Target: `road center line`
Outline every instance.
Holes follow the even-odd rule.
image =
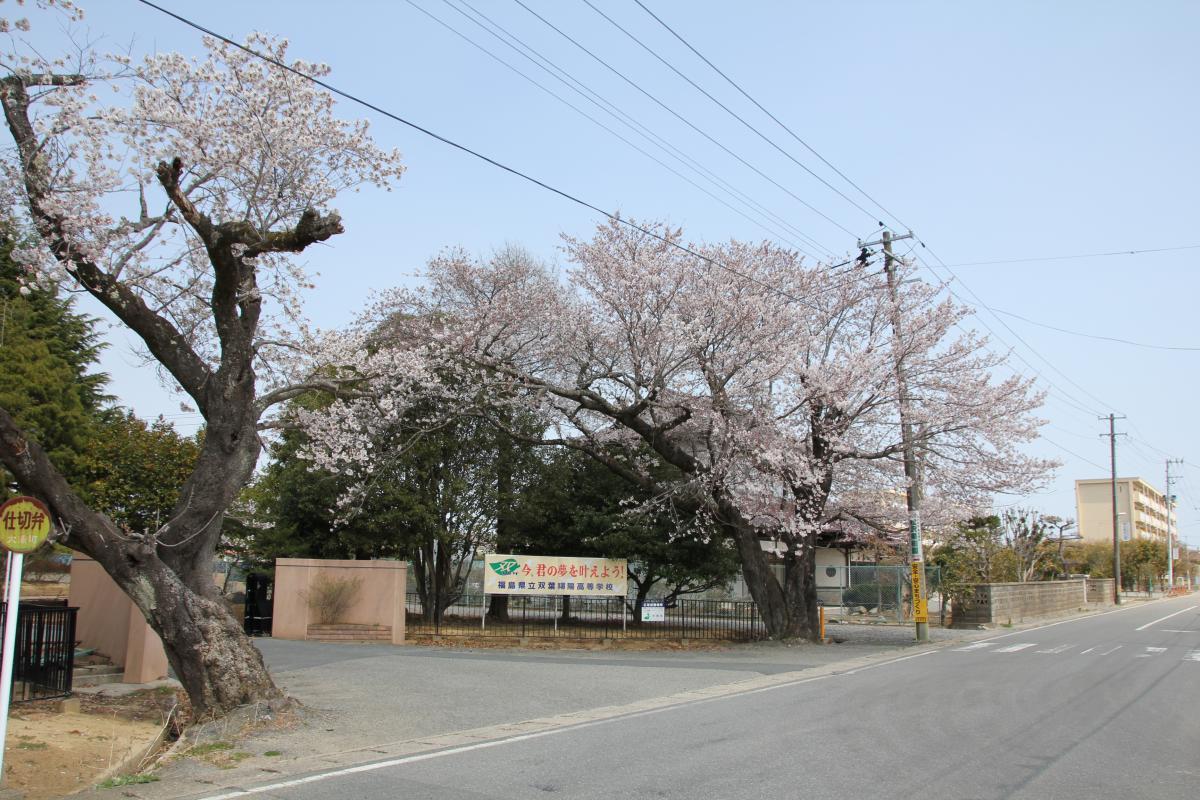
[[[1165,616],[1136,628],[1135,631],[1141,631],[1163,621],[1200,607],[1199,606],[1194,605]]]

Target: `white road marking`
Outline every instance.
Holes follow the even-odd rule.
[[[1200,650],[1194,650],[1185,655],[1183,660],[1188,661],[1193,661],[1200,662]]]
[[[709,703],[791,687],[856,673],[934,654],[940,651],[931,650],[889,660],[843,672],[834,672],[718,696],[697,699],[649,709],[619,714],[609,717],[502,738],[342,768],[246,789],[234,788],[224,793],[206,796],[201,800],[230,800],[317,782],[352,774],[362,773],[480,750],[551,736],[563,734],[629,719],[660,714]]]
[[[1092,647],[1085,650],[1080,653],[1081,655],[1089,653],[1096,649],[1095,647]]]
[[[1052,648],[1035,651],[1040,654],[1059,654],[1073,647],[1073,644],[1064,644]]]
[[[965,652],[978,650],[992,646],[993,642],[977,642],[958,648],[953,649],[957,652]]]
[[[1195,609],[1200,607],[1196,605],[1193,605],[1148,623],[1136,628],[1135,631],[1141,631],[1154,625],[1178,615]]]
[[[1169,629],[1163,629],[1159,632],[1176,633],[1200,633],[1200,629],[1185,630]]]
[[[1101,653],[1097,653],[1098,656],[1105,656],[1115,652],[1123,647],[1122,645],[1119,645],[1107,651]]]
[[[1142,605],[1126,604],[1118,608],[1107,611],[1082,615],[1059,621],[991,637],[986,641],[992,641],[1048,628],[1114,614],[1121,613],[1142,608]],[[1162,598],[1148,602],[1153,603],[1166,602],[1169,598]]]
[[[1038,643],[1020,643],[1018,644],[1011,645],[990,652],[1001,653],[1010,653],[1019,651],[1027,648],[1036,646]]]

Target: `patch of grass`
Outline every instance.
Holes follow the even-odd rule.
[[[266,751],[262,754],[267,757],[274,757],[281,756],[283,752],[276,750],[269,750],[271,751]]]
[[[151,783],[161,780],[157,775],[147,774],[134,774],[132,775],[123,775],[110,778],[97,785],[97,788],[112,788],[130,785]]]
[[[49,745],[43,742],[27,741],[20,741],[17,745],[17,749],[28,750],[43,750],[48,749]]]
[[[185,755],[195,757],[202,757],[216,753],[233,749],[232,743],[223,741],[217,741],[208,743],[196,745],[186,751]]]

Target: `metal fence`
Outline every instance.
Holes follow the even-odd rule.
[[[65,603],[51,605],[21,603],[18,608],[12,698],[14,702],[42,699],[69,695],[72,688],[72,680],[77,608],[66,607]],[[0,603],[0,630],[2,630],[7,611],[7,603]]]
[[[908,565],[864,565],[852,566],[825,567],[818,570],[818,600],[826,609],[827,615],[849,618],[855,617],[908,623],[913,617],[911,576]],[[940,566],[925,566],[927,597],[940,592]],[[935,598],[931,612],[941,606]]]
[[[407,597],[406,635],[441,635],[445,636],[594,639],[649,639],[750,641],[766,637],[766,630],[753,602],[712,600],[677,600],[673,607],[664,608],[661,621],[644,621],[635,617],[632,603],[621,598],[509,596],[507,618],[503,620],[487,617],[488,595],[463,595],[436,620],[425,614],[419,595],[411,592]]]

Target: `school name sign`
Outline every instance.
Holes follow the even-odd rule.
[[[495,554],[485,556],[484,593],[491,594],[531,595],[571,595],[605,597],[624,597],[627,593],[627,560],[613,559]]]

